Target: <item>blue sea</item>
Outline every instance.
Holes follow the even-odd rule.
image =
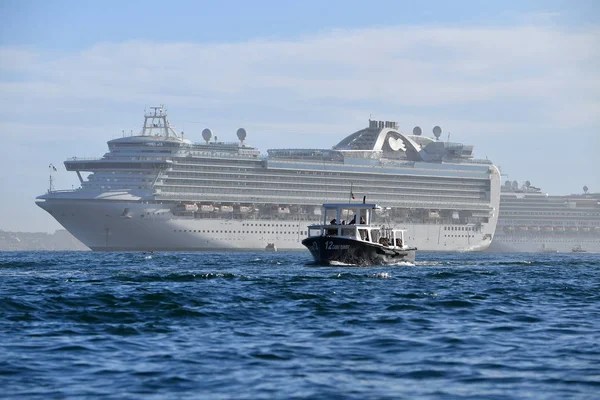
[[[417,253],[417,264],[380,267],[314,267],[309,252],[247,253],[164,253],[0,252],[0,397],[20,399],[101,398],[130,399],[600,399],[600,254],[533,254]]]

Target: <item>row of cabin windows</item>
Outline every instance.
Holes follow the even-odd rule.
[[[521,225],[544,226],[577,226],[581,227],[592,226],[600,226],[600,221],[595,222],[595,221],[588,222],[587,224],[583,221],[574,221],[548,220],[544,221],[534,220],[522,220],[514,219],[510,221],[514,225]],[[505,219],[502,220],[506,223],[500,225],[510,226]]]
[[[444,237],[460,237],[473,238],[476,236],[472,235],[444,235]]]
[[[182,170],[201,171],[210,166],[212,170],[221,171],[249,171],[277,173],[282,171],[277,167],[266,170],[262,167],[254,165],[228,165],[227,161],[223,163],[194,163],[175,161],[173,168],[175,170]],[[348,172],[329,172],[309,169],[307,170],[296,170],[296,175],[314,175],[335,177],[338,176],[346,176]],[[420,180],[419,176],[411,177],[407,176],[406,179]],[[422,169],[421,167],[420,171],[426,173],[431,169]],[[482,176],[488,175],[482,171]],[[365,170],[368,168],[362,168]],[[454,172],[449,170],[448,172]]]
[[[256,234],[260,234],[258,233],[267,234],[287,234],[291,235],[298,234],[305,235],[308,233],[305,231],[296,232],[288,231],[284,232],[268,231],[244,231],[210,230],[174,230],[174,232],[193,233],[221,233]]]
[[[191,180],[178,179],[167,179],[163,184],[168,186],[191,187],[196,187],[203,186],[211,188],[227,187],[236,188],[241,187],[259,190],[265,188],[281,188],[284,184],[286,189],[311,189],[314,191],[324,191],[339,190],[343,191],[347,189],[344,185],[320,185],[308,182],[304,183],[278,182],[269,183],[237,181],[234,182]],[[410,187],[403,187],[377,186],[371,185],[368,192],[379,192],[383,191],[399,193],[405,195],[420,195],[424,194],[429,195],[442,195],[446,197],[469,198],[473,198],[478,199],[485,198],[485,194],[478,191],[456,191],[456,189],[436,190],[431,187],[424,187],[420,188]]]
[[[183,176],[190,175],[195,177],[197,176],[231,178],[260,178],[263,180],[276,180],[282,178],[290,178],[294,176],[287,172],[282,173],[274,170],[267,170],[259,169],[250,171],[240,169],[217,167],[211,168],[211,172],[206,172],[206,167],[197,168],[178,165],[175,169],[168,171],[168,176]],[[326,177],[336,180],[336,178],[344,181],[348,179],[348,173],[326,173],[319,171],[314,171],[298,172],[297,170],[296,175],[303,175],[308,179],[315,177],[319,179]],[[445,185],[453,184],[463,186],[480,186],[489,188],[489,183],[486,181],[458,182],[445,179],[429,178],[429,183]],[[371,175],[367,178],[363,177],[356,177],[356,181],[362,181],[369,182],[373,180],[387,181],[386,177],[379,173]],[[413,184],[422,184],[423,177],[417,176],[414,177],[404,176],[397,181]],[[250,175],[238,175],[242,172],[250,173]],[[216,172],[222,172],[221,174]]]
[[[200,179],[215,179],[237,181],[266,182],[292,182],[296,180],[296,177],[289,175],[267,175],[263,173],[255,175],[221,174],[212,172],[208,173],[187,173],[179,171],[171,171],[166,174],[168,178],[179,179],[187,178]],[[479,182],[468,183],[458,182],[439,182],[435,180],[415,182],[409,180],[398,179],[394,183],[401,185],[408,185],[412,188],[448,187],[453,188],[473,191],[474,190],[489,190],[489,185],[479,183]],[[357,178],[352,180],[359,185],[369,185],[374,183],[389,184],[389,180],[373,177],[369,179],[363,179]],[[345,185],[348,179],[347,177],[327,180],[332,184]],[[306,179],[306,183],[310,183],[317,180]],[[322,177],[317,177],[320,182]]]
[[[242,226],[269,226],[278,227],[296,227],[299,225],[285,224],[272,224],[274,225],[268,224],[244,224],[243,222]]]
[[[581,211],[577,212],[523,212],[505,211],[501,210],[501,214],[509,216],[510,215],[537,215],[546,216],[550,215],[565,216],[600,216],[600,213],[594,212],[585,212]]]
[[[162,194],[192,193],[197,195],[218,194],[226,194],[230,195],[243,194],[246,198],[250,195],[256,196],[246,200],[257,200],[269,196],[273,196],[277,197],[281,196],[287,191],[277,190],[244,189],[226,188],[222,189],[212,188],[203,188],[203,189],[191,187],[171,187],[173,188],[162,187]],[[428,201],[442,204],[447,203],[452,200],[462,203],[468,203],[475,204],[485,200],[483,196],[479,198],[475,197],[451,196],[447,195],[441,196],[437,196],[426,194],[384,194],[378,193],[376,198],[381,199],[398,200],[399,197],[416,197],[417,199],[426,198]],[[319,191],[312,191],[314,198],[325,198],[325,192]],[[309,190],[306,191],[310,194]],[[287,192],[291,192],[289,189]]]
[[[568,240],[560,239],[545,239],[545,238],[538,241],[538,242],[549,243],[570,243],[579,244],[584,243],[597,244],[597,241],[594,239],[589,240],[583,239]],[[535,239],[531,238],[523,239],[514,239],[508,236],[495,236],[495,242],[498,237],[502,239],[498,241],[506,242],[519,243],[528,243],[535,242]]]
[[[297,175],[288,172],[284,173],[280,173],[271,170],[267,171],[261,170],[254,171],[240,170],[234,170],[216,167],[207,172],[205,168],[197,171],[188,171],[185,169],[176,169],[167,171],[167,175],[171,177],[201,177],[214,178],[237,179],[243,178],[267,181],[271,180],[286,179],[298,179]],[[423,182],[423,177],[418,176],[414,177],[403,176],[398,178],[396,182],[410,184],[411,186],[416,185],[430,184],[447,186],[452,185],[462,187],[469,187],[473,186],[490,188],[488,182],[479,180],[467,181],[453,181],[448,179],[432,178],[427,177],[427,182]],[[301,178],[308,180],[320,180],[324,177],[328,177],[332,182],[343,181],[347,181],[350,177],[346,174],[327,174],[317,171],[302,175],[307,175]],[[367,177],[363,176],[352,177],[353,181],[369,183],[373,181],[388,182],[390,180],[381,174],[376,174]],[[240,175],[245,172],[248,175]]]
[[[472,227],[450,226],[445,226],[444,229],[446,231],[478,231],[480,230],[476,227]]]

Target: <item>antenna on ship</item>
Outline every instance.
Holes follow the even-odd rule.
[[[52,193],[55,189],[54,190],[53,178],[52,173],[57,171],[56,167],[53,164],[49,164],[49,186],[48,193]]]

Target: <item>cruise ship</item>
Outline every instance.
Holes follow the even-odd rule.
[[[319,221],[322,203],[355,201],[377,203],[381,209],[377,213],[380,223],[405,228],[407,240],[423,251],[480,251],[489,247],[495,231],[498,215],[501,183],[499,169],[489,161],[474,159],[472,146],[440,140],[441,128],[433,128],[434,138],[424,137],[419,127],[415,127],[411,135],[401,133],[396,122],[369,120],[368,126],[348,136],[330,149],[271,149],[264,155],[256,148],[246,144],[246,129],[237,130],[237,141],[223,142],[208,129],[202,131],[203,142],[194,143],[170,126],[165,108],[153,107],[145,115],[141,133],[108,141],[108,152],[98,159],[71,158],[64,162],[66,169],[77,174],[82,186],[73,190],[54,190],[51,184],[47,193],[38,197],[35,202],[90,249],[100,251],[260,250],[276,246],[280,250],[303,250],[301,240],[307,236],[308,226]]]
[[[548,195],[528,181],[521,185],[516,181],[506,181],[501,189],[500,214],[497,228],[493,243],[488,250],[494,252],[600,252],[600,193],[589,194],[586,186],[582,194],[564,195]]]

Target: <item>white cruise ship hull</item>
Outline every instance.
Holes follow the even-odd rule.
[[[38,205],[53,215],[61,225],[92,250],[99,251],[159,251],[262,250],[272,242],[279,250],[305,250],[301,242],[306,236],[308,226],[317,220],[267,219],[200,218],[173,215],[169,204],[161,204],[112,200],[64,199],[39,200]],[[490,246],[495,224],[483,224],[479,231],[450,231],[445,225],[427,224],[411,224],[401,226],[406,232],[406,237],[412,245],[424,251],[483,251]],[[122,213],[127,208],[127,214]]]
[[[571,253],[574,247],[580,246],[585,252],[594,253],[600,253],[600,234],[596,234],[592,232],[587,234],[570,235],[560,234],[540,236],[510,237],[497,233],[492,244],[487,251],[492,252],[525,252],[532,253],[545,252],[550,253],[554,252],[567,253]]]

